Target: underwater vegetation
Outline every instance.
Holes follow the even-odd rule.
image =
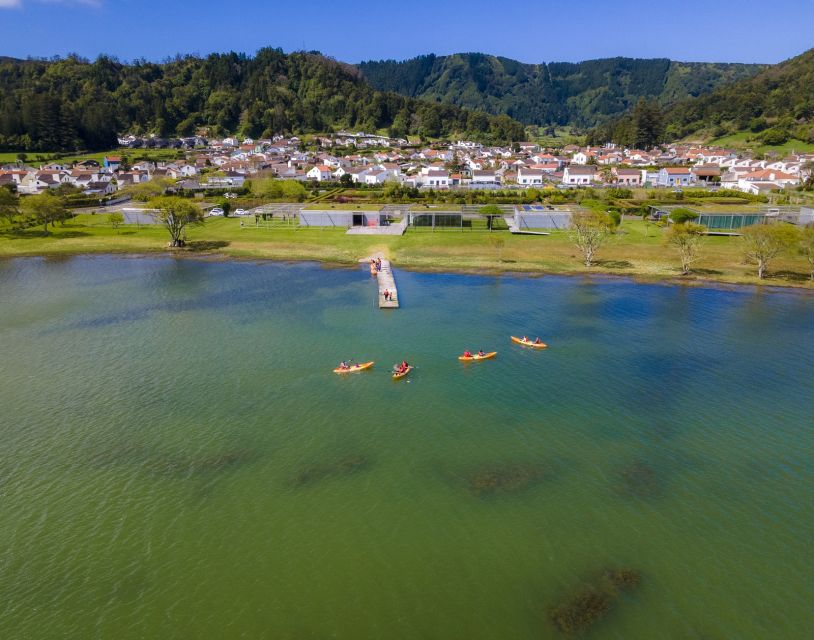
[[[563,634],[572,635],[586,631],[610,612],[621,596],[622,592],[634,590],[641,583],[642,575],[638,570],[629,568],[608,568],[597,573],[588,582],[584,583],[550,611],[551,620]]]
[[[549,477],[552,472],[550,466],[539,464],[509,464],[511,465],[491,466],[476,470],[468,476],[468,487],[474,495],[481,497],[519,492]]]
[[[664,481],[651,465],[641,460],[636,460],[621,468],[618,479],[618,491],[622,494],[632,497],[645,498],[651,498],[659,496],[663,492],[664,486]]]
[[[238,448],[197,455],[188,455],[165,450],[160,448],[133,443],[129,443],[95,453],[91,457],[91,462],[94,466],[102,468],[125,466],[134,467],[148,474],[156,477],[184,479],[189,478],[211,477],[256,460],[259,456],[258,451],[248,448]]]
[[[357,454],[352,454],[346,456],[310,464],[303,467],[294,475],[292,483],[295,487],[306,487],[323,480],[350,475],[369,468],[371,462],[367,457]]]

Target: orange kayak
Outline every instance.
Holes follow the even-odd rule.
[[[484,360],[494,358],[497,354],[496,350],[495,352],[488,352],[481,356],[476,354],[471,356],[460,356],[457,358],[461,361],[473,361]]]
[[[511,336],[512,342],[533,348],[538,349],[545,349],[548,345],[544,343],[537,343],[527,340],[513,336]]]
[[[370,362],[352,365],[346,369],[340,368],[335,368],[332,372],[339,374],[351,373],[360,371],[365,370],[371,368],[374,364],[374,362]]]
[[[407,376],[413,368],[411,365],[406,368],[406,370],[400,373],[396,372],[393,373],[392,377],[394,380],[398,380],[403,378]]]

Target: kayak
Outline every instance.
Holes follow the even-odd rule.
[[[536,343],[513,336],[511,336],[512,342],[533,348],[538,349],[543,349],[547,347],[547,344],[543,343]]]
[[[400,373],[396,372],[393,373],[392,377],[394,380],[398,380],[403,378],[409,374],[410,372],[414,368],[411,364],[410,366],[408,366],[406,370]]]
[[[481,356],[476,354],[471,356],[460,356],[457,358],[461,361],[473,361],[484,360],[494,358],[497,354],[496,350],[495,352],[488,352]]]
[[[338,368],[333,369],[334,373],[341,374],[356,372],[368,369],[374,365],[373,361],[364,363],[352,365],[348,369]]]

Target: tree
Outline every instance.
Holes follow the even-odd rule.
[[[111,224],[112,228],[117,230],[120,225],[124,222],[124,215],[120,212],[111,212],[108,216],[108,222]]]
[[[642,96],[639,100],[633,112],[633,131],[634,138],[633,142],[636,148],[643,149],[651,149],[661,142],[664,134],[663,115],[661,110],[658,104],[655,100],[651,101],[645,100]]]
[[[151,200],[150,204],[156,211],[152,214],[156,221],[167,229],[171,237],[170,247],[183,247],[184,243],[181,236],[188,225],[197,225],[203,223],[203,211],[197,206],[188,200],[173,196],[165,196]]]
[[[346,188],[351,186],[353,182],[352,177],[350,173],[343,173],[339,181],[341,186]]]
[[[688,275],[693,262],[697,261],[700,247],[705,230],[704,226],[688,222],[675,224],[667,232],[666,240],[668,244],[674,247],[678,250],[681,259],[682,271],[682,275]]]
[[[493,227],[493,220],[495,217],[499,217],[503,215],[502,210],[496,205],[487,205],[479,208],[479,213],[486,216],[487,218],[488,229],[491,231]]]
[[[17,195],[10,190],[2,187],[0,187],[0,219],[4,219],[11,225],[13,220],[19,213],[19,199]]]
[[[228,217],[231,211],[231,203],[229,200],[225,199],[221,201],[220,206],[223,211],[223,215],[224,217]]]
[[[489,235],[489,241],[490,245],[495,249],[497,253],[498,261],[502,261],[502,251],[505,245],[505,239],[498,234],[495,235]]]
[[[594,211],[581,211],[573,213],[571,226],[572,234],[572,240],[582,253],[584,261],[586,267],[591,267],[596,253],[610,233],[611,227],[611,222],[607,214]]]
[[[763,225],[759,224],[741,229],[745,257],[747,261],[758,264],[758,278],[763,279],[772,260],[781,254],[791,249],[797,240],[799,232],[794,226],[783,224],[773,224]]]
[[[679,207],[671,211],[668,218],[675,224],[683,224],[697,219],[699,215],[691,210],[683,207]]]
[[[135,200],[145,202],[149,200],[163,195],[169,187],[173,184],[172,180],[165,178],[158,178],[152,180],[133,184],[126,187],[125,192]]]
[[[809,224],[801,230],[800,237],[800,250],[803,256],[807,259],[809,266],[810,277],[813,282],[814,280],[814,225]]]
[[[69,215],[62,198],[48,191],[44,193],[28,197],[22,201],[22,209],[25,216],[29,218],[36,224],[42,224],[44,233],[47,235],[48,231],[48,225],[56,223],[58,221],[64,221]]]

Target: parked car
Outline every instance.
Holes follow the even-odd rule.
[[[223,209],[219,207],[215,207],[209,211],[208,216],[224,216],[224,211]]]
[[[247,211],[246,210],[242,208],[239,208],[235,210],[234,215],[239,216],[248,215]]]

